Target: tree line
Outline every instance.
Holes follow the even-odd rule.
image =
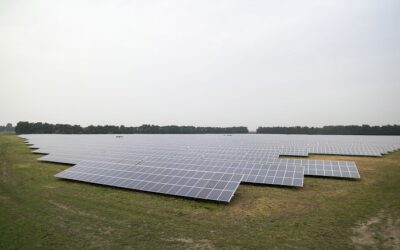
[[[15,129],[12,125],[11,123],[8,123],[4,126],[0,125],[0,132],[14,132],[14,128]]]
[[[178,126],[172,125],[168,126],[148,125],[144,125],[137,127],[131,127],[107,125],[103,126],[97,125],[98,126],[91,125],[86,127],[82,127],[78,125],[60,124],[54,124],[38,122],[34,123],[26,122],[19,122],[15,128],[15,132],[18,134],[207,134],[205,133],[214,134],[222,134],[245,133],[249,132],[247,127],[239,126],[241,127],[206,127],[184,126]]]
[[[259,127],[256,131],[257,133],[268,134],[310,134],[333,135],[400,135],[400,125],[394,125],[374,126],[364,125],[360,126],[356,125],[343,126],[339,125],[339,126],[310,127],[305,126],[305,127],[298,126],[290,127]]]
[[[180,126],[172,125],[168,126],[148,125],[142,125],[137,127],[127,126],[119,126],[107,125],[103,126],[97,125],[98,126],[91,125],[83,128],[79,125],[59,124],[54,124],[38,122],[34,123],[28,122],[19,122],[15,128],[9,123],[5,126],[0,126],[0,131],[13,132],[14,130],[18,134],[222,134],[249,133],[248,128],[243,126],[235,127],[208,127]],[[339,125],[337,126],[311,127],[293,126],[295,127],[258,127],[255,133],[266,134],[309,134],[332,135],[400,135],[400,125],[394,125],[374,126],[364,125],[360,126],[356,125],[343,126]]]

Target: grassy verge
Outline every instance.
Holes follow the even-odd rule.
[[[79,248],[130,249],[142,248],[153,249],[184,249],[241,248],[258,249],[272,248],[287,249],[310,248],[351,249],[357,247],[384,248],[399,248],[400,235],[400,151],[381,158],[357,157],[334,157],[312,156],[316,159],[337,159],[356,160],[362,179],[358,181],[354,181],[324,178],[306,178],[304,188],[280,188],[271,186],[251,185],[241,185],[230,204],[221,204],[146,193],[81,183],[58,180],[52,176],[68,166],[37,162],[38,155],[31,154],[20,138],[14,135],[0,135],[0,249],[57,249],[62,248],[75,249]]]

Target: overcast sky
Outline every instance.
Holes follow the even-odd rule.
[[[224,126],[243,125],[253,129],[259,126],[283,125],[287,126],[298,125],[319,126],[333,124],[369,124],[376,125],[400,123],[400,1],[396,0],[268,1],[203,1],[34,1],[0,0],[0,124],[21,121],[45,121],[53,123],[133,125],[150,124],[169,125]]]

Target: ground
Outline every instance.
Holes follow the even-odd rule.
[[[56,179],[52,176],[69,166],[37,162],[38,155],[31,154],[21,139],[14,135],[0,135],[0,249],[82,249],[212,249],[217,248],[240,249],[310,249],[400,249],[400,151],[379,158],[367,157],[312,156],[316,159],[332,159],[355,160],[360,171],[362,179],[358,181],[327,178],[318,178],[306,177],[303,188],[286,188],[271,186],[241,184],[235,196],[229,204],[225,204],[160,195]]]

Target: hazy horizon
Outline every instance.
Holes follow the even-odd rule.
[[[22,121],[76,124],[83,126],[94,125],[114,125],[137,126],[144,124],[210,126],[246,126],[253,131],[259,126],[274,126],[375,125],[400,124],[400,45],[400,2],[395,0],[383,1],[251,1],[101,1],[16,1],[6,0],[0,3],[0,125]]]

